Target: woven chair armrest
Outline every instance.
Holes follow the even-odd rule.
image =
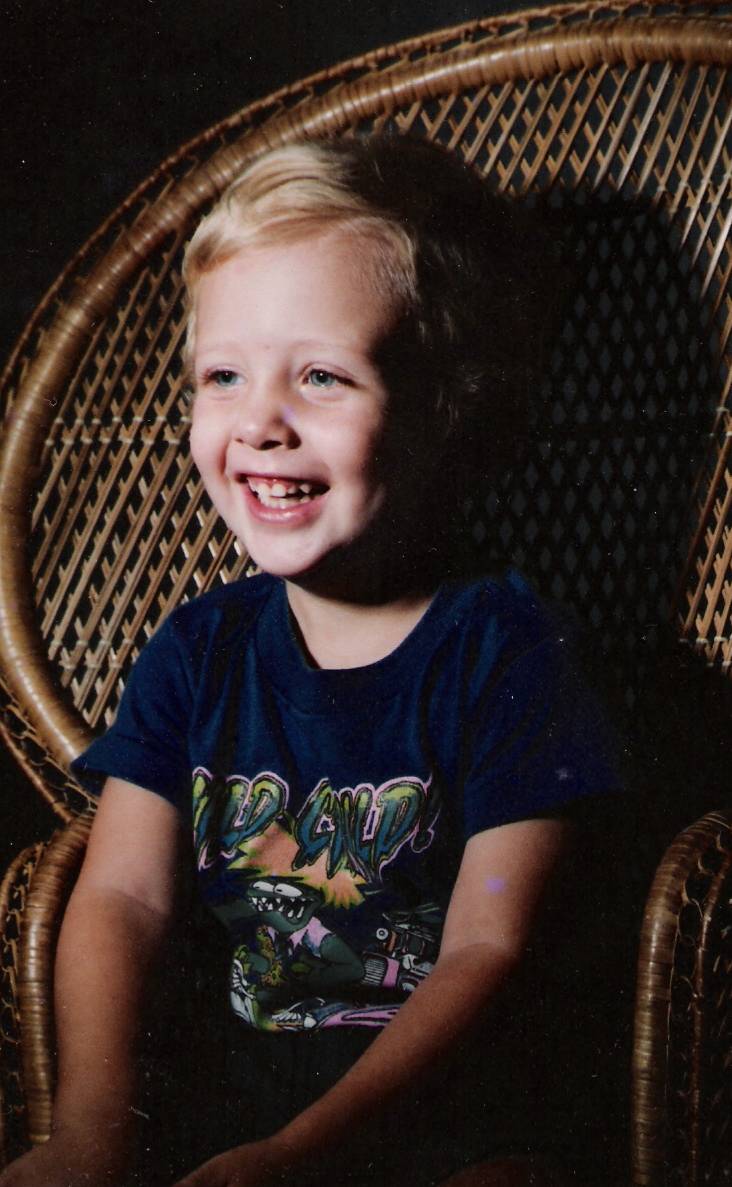
[[[632,1145],[634,1187],[664,1187],[669,1182],[682,1182],[688,1187],[720,1180],[709,1176],[709,1168],[728,1156],[716,1148],[714,1113],[725,1105],[718,1090],[718,1061],[725,1059],[716,1032],[729,1028],[730,990],[721,984],[729,965],[732,874],[732,809],[712,812],[682,831],[668,848],[658,868],[647,901],[640,937],[633,1060]]]
[[[21,1063],[20,1024],[17,981],[19,940],[22,919],[29,888],[46,846],[40,842],[25,848],[13,861],[5,873],[0,884],[0,1167],[4,1167],[28,1147],[25,1101]]]
[[[27,898],[21,926],[17,980],[22,1052],[22,1070],[26,1101],[29,1140],[35,1145],[50,1137],[52,1104],[55,1085],[55,1039],[53,993],[54,958],[63,914],[82,863],[91,824],[92,814],[85,814],[54,835],[35,873]]]

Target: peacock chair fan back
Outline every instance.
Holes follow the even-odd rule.
[[[113,716],[126,673],[143,643],[174,603],[246,572],[247,558],[217,520],[191,466],[186,445],[188,406],[179,355],[184,326],[180,274],[181,251],[195,223],[244,164],[268,147],[300,138],[386,130],[438,139],[486,173],[498,189],[517,196],[544,193],[559,211],[576,283],[551,367],[537,439],[525,466],[499,491],[476,494],[469,523],[476,546],[488,554],[497,544],[547,591],[574,602],[608,654],[617,648],[637,664],[655,624],[667,618],[677,593],[684,633],[724,664],[732,654],[726,626],[732,590],[725,576],[732,540],[724,519],[732,483],[727,465],[730,325],[729,156],[731,23],[721,6],[617,4],[566,5],[481,21],[375,52],[279,92],[212,128],[169,159],[93,236],[41,303],[4,374],[5,429],[0,466],[0,654],[7,692],[2,728],[8,745],[61,817],[70,819],[87,801],[65,772],[69,761]]]

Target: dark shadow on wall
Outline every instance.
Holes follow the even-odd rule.
[[[667,841],[701,812],[724,804],[729,780],[729,681],[679,644],[674,622],[674,600],[693,530],[694,489],[702,469],[723,387],[712,302],[703,298],[700,272],[662,211],[645,202],[627,200],[610,191],[593,194],[558,191],[537,203],[537,216],[561,245],[564,261],[557,273],[558,323],[548,370],[535,406],[532,438],[524,461],[496,489],[474,495],[467,513],[469,544],[484,566],[506,560],[527,574],[544,596],[570,606],[577,617],[587,669],[611,710],[648,847],[642,879],[646,880]]]
[[[535,203],[537,216],[561,245],[564,262],[556,277],[557,322],[549,364],[535,404],[533,428],[525,457],[496,489],[476,491],[466,511],[466,548],[484,569],[508,562],[527,574],[544,596],[572,609],[588,682],[598,690],[615,727],[626,794],[582,808],[572,919],[579,939],[599,941],[589,958],[579,950],[560,968],[577,1048],[569,1065],[580,1067],[590,1033],[605,1052],[602,1089],[592,1079],[595,1103],[608,1123],[593,1139],[602,1166],[612,1166],[612,1150],[601,1145],[614,1132],[618,1150],[624,1149],[638,938],[644,904],[658,861],[676,833],[706,812],[730,803],[732,683],[679,640],[674,604],[694,529],[695,488],[702,473],[723,388],[714,311],[703,292],[699,269],[660,209],[611,193],[556,193]],[[590,1093],[578,1097],[577,1118],[581,1118]]]

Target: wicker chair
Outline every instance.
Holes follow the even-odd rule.
[[[487,555],[497,540],[549,595],[569,600],[588,624],[623,705],[636,713],[667,622],[678,640],[722,676],[732,659],[730,355],[732,246],[729,232],[732,21],[721,6],[608,0],[491,18],[373,52],[279,92],[235,114],[180,149],[102,225],[42,300],[3,375],[5,427],[0,460],[0,648],[3,740],[65,827],[54,838],[19,855],[2,884],[0,1150],[8,1158],[48,1136],[53,1082],[52,953],[61,915],[83,853],[93,803],[68,775],[68,763],[113,715],[126,673],[140,647],[174,603],[247,571],[247,558],[221,526],[192,472],[185,446],[187,414],[178,358],[182,329],[179,265],[182,245],[197,220],[241,166],[264,148],[300,137],[382,129],[433,137],[462,153],[512,196],[544,193],[576,266],[572,299],[547,380],[546,408],[524,467],[497,490],[475,495],[468,525],[475,548]],[[732,1169],[725,1127],[730,1119],[730,921],[732,814],[713,813],[684,833],[665,858],[650,897],[642,936],[633,1095],[634,1184],[721,1184]]]

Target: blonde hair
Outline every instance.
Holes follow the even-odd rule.
[[[244,170],[197,229],[186,251],[183,272],[188,291],[189,321],[186,360],[189,364],[195,337],[195,293],[200,277],[244,248],[291,242],[311,234],[349,234],[367,246],[360,262],[377,295],[392,303],[396,321],[387,341],[382,344],[379,363],[388,390],[398,394],[394,415],[408,417],[428,435],[423,453],[442,458],[442,473],[498,472],[515,457],[532,415],[531,398],[541,381],[549,335],[559,306],[554,246],[533,214],[521,210],[516,202],[493,193],[482,177],[451,151],[410,136],[378,135],[297,143],[265,153]]]
[[[254,161],[233,181],[212,211],[202,220],[186,249],[183,265],[188,311],[184,360],[190,373],[195,340],[196,320],[196,289],[201,276],[227,261],[244,248],[292,242],[312,234],[333,232],[350,235],[371,248],[364,262],[377,293],[394,304],[395,311],[408,309],[416,295],[415,244],[405,228],[352,189],[348,154],[336,143],[304,142],[273,150]]]

